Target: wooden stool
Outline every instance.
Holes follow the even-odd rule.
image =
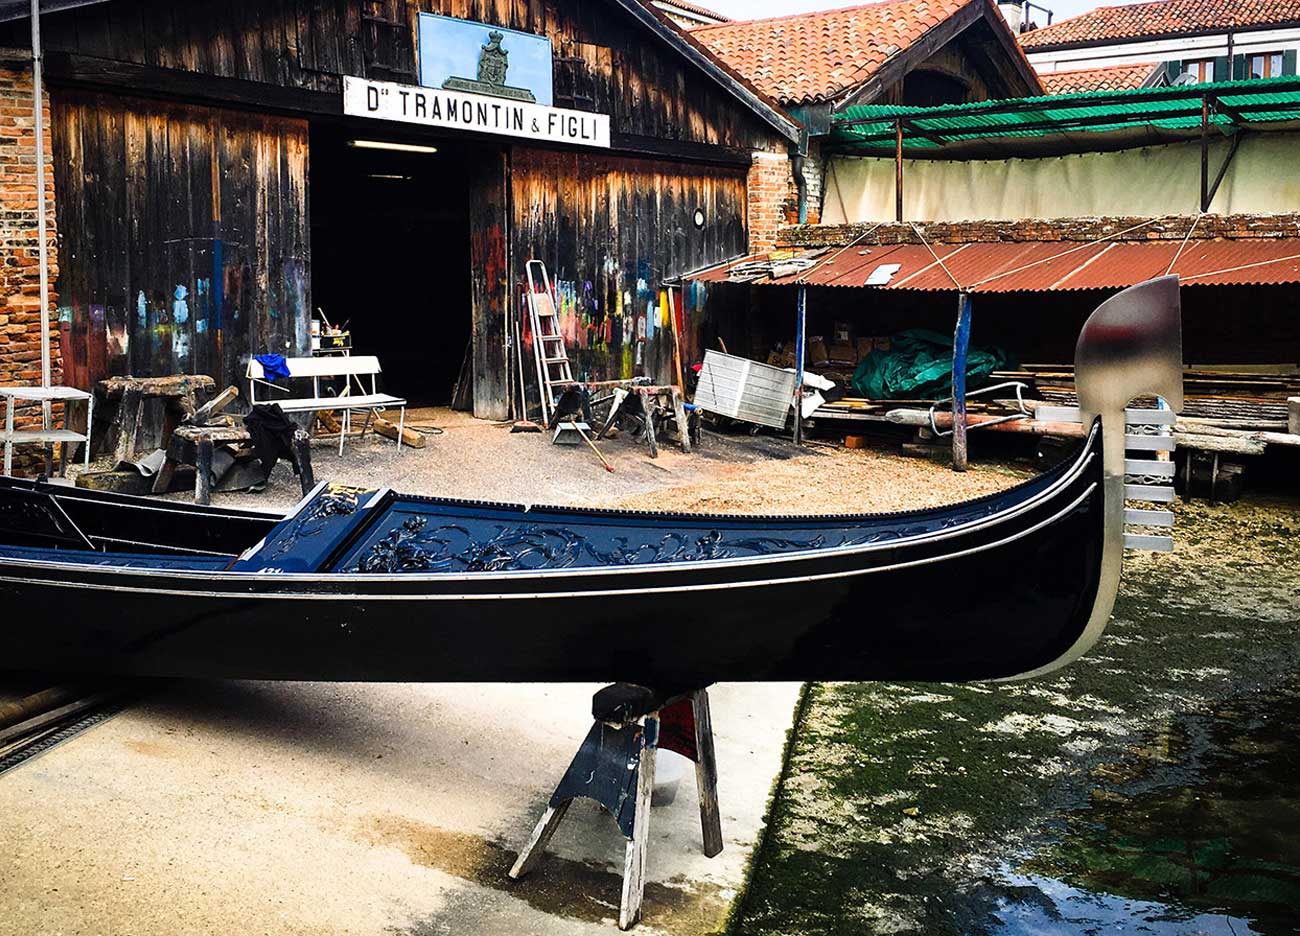
[[[672,750],[695,761],[705,856],[715,857],[723,847],[717,792],[717,772],[707,689],[664,692],[621,682],[602,689],[593,696],[593,725],[508,875],[516,880],[534,869],[573,800],[581,795],[596,800],[612,814],[627,841],[618,926],[625,931],[641,918],[651,801],[654,785],[656,752],[660,748]]]

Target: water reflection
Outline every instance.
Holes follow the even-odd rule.
[[[1184,715],[1139,750],[1131,763],[1100,773],[1089,807],[1064,816],[1065,832],[1059,842],[1035,856],[1005,880],[1008,887],[994,914],[1008,933],[1067,934],[1120,931],[1159,934],[1259,934],[1263,936],[1300,933],[1300,713],[1300,682],[1278,690],[1241,696],[1208,715]]]

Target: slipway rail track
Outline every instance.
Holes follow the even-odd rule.
[[[30,694],[9,707],[12,717],[0,721],[0,776],[18,768],[87,730],[107,721],[140,699],[142,694],[138,688],[118,684],[73,687],[57,686]]]

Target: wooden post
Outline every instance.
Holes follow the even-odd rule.
[[[654,786],[659,727],[658,712],[646,716],[644,723],[643,744],[640,754],[635,795],[635,810],[632,834],[626,845],[621,901],[618,925],[621,930],[627,930],[641,918],[645,883],[645,869],[651,807]]]
[[[896,122],[895,168],[896,172],[895,180],[896,222],[902,222],[904,217],[903,202],[903,127],[901,117]]]
[[[529,840],[519,854],[508,875],[512,879],[516,880],[534,870],[540,861],[554,833],[565,816],[573,800],[566,800],[555,806],[549,806],[536,826]]]
[[[952,374],[953,396],[953,409],[952,450],[954,470],[965,471],[968,464],[966,406],[966,371],[972,307],[971,294],[961,291],[958,296],[958,313],[954,337],[954,356]]]
[[[797,288],[796,356],[795,365],[795,384],[793,396],[794,414],[794,441],[796,445],[802,445],[802,394],[806,349],[806,286],[800,282]]]
[[[683,397],[684,391],[679,387],[674,387],[669,389],[669,394],[675,420],[680,438],[680,443],[683,453],[689,454],[692,449],[692,442],[690,438],[689,421],[684,408]]]
[[[657,458],[659,452],[654,423],[654,410],[652,399],[644,389],[638,388],[634,391],[639,395],[645,422],[645,436],[650,452],[651,458]]]
[[[1208,144],[1209,112],[1208,95],[1202,95],[1202,107],[1200,145],[1200,212],[1208,211],[1209,184],[1208,161]]]
[[[210,504],[213,484],[213,465],[214,445],[211,438],[205,435],[199,438],[196,444],[197,451],[196,462],[195,504],[206,506]]]
[[[704,852],[707,857],[714,857],[723,850],[723,842],[717,790],[718,777],[709,703],[707,689],[701,689],[692,694],[691,701],[695,727],[696,761],[696,773]]]

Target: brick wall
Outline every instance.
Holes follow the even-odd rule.
[[[1123,217],[1097,217],[995,221],[934,222],[916,225],[929,243],[951,243],[1096,241],[1102,237],[1126,241],[1183,240],[1195,222],[1194,239],[1300,237],[1300,213],[1268,214],[1205,215],[1197,222],[1192,216],[1178,215],[1159,218]],[[814,226],[785,226],[778,233],[777,241],[781,247],[841,246],[852,243],[873,244],[920,244],[922,240],[910,224],[885,223],[881,224],[857,224]]]
[[[792,222],[791,211],[793,210],[793,220],[797,220],[797,194],[790,161],[786,154],[755,151],[747,180],[747,212],[749,235],[749,251],[753,253],[769,250],[775,245],[777,233],[781,226]]]
[[[32,87],[30,62],[0,58],[0,384],[41,384],[39,269],[36,205],[35,132],[32,111]],[[50,134],[44,137],[47,222],[51,289],[58,274],[55,229],[54,192]],[[51,291],[51,333],[52,380],[57,385],[61,380],[55,295]],[[40,455],[29,448],[15,449],[15,474],[34,468]],[[17,424],[39,423],[39,408],[26,405],[18,410]],[[46,95],[43,120],[48,132],[49,107]]]

